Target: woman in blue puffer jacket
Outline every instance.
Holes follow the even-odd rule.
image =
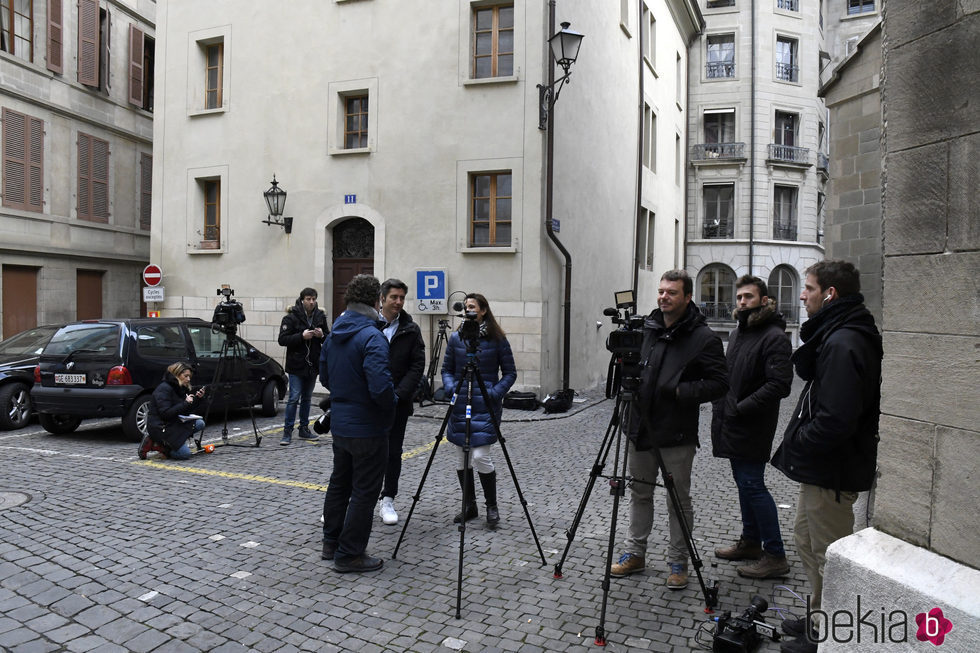
[[[479,474],[486,502],[488,525],[495,525],[499,520],[496,496],[496,473],[489,455],[491,445],[497,441],[497,430],[494,423],[499,424],[504,396],[516,380],[516,369],[513,354],[504,332],[496,321],[484,296],[477,293],[469,293],[465,300],[465,311],[469,314],[475,312],[479,330],[475,359],[490,402],[485,401],[474,377],[470,415],[470,466],[466,466],[464,446],[466,438],[467,387],[461,385],[467,360],[467,347],[458,330],[449,339],[442,369],[442,381],[447,397],[458,391],[460,397],[454,404],[449,422],[448,440],[459,446],[457,468],[460,484],[467,499],[465,509],[455,517],[454,523],[477,518],[478,512],[475,497],[474,466]]]

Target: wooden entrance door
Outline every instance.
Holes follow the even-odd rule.
[[[27,329],[37,326],[37,290],[38,268],[22,266],[2,265],[2,274],[2,338],[7,338]]]
[[[345,309],[344,294],[347,286],[351,279],[358,274],[374,274],[373,260],[374,229],[369,222],[361,218],[351,218],[337,225],[333,230],[333,253],[332,321],[336,319]]]
[[[76,320],[102,319],[102,284],[103,272],[95,270],[86,270],[78,269],[76,273],[76,299],[77,303]]]

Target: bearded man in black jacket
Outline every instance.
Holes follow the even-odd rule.
[[[277,343],[286,348],[285,370],[289,377],[289,395],[286,407],[283,434],[280,444],[287,447],[291,442],[298,407],[299,414],[298,427],[300,439],[313,441],[319,438],[309,430],[309,418],[312,395],[316,384],[321,347],[329,330],[325,314],[317,305],[317,290],[308,287],[303,289],[295,303],[282,319]]]
[[[668,501],[670,539],[667,556],[670,569],[666,582],[668,589],[679,590],[688,586],[688,551],[680,519],[684,519],[693,532],[693,510],[690,496],[691,474],[695,453],[698,446],[699,405],[723,396],[728,388],[723,347],[720,338],[707,326],[705,317],[692,302],[693,281],[684,270],[670,270],[662,276],[658,291],[658,307],[644,320],[639,397],[632,405],[629,423],[628,459],[630,476],[630,524],[624,554],[610,567],[610,576],[621,577],[643,571],[648,538],[652,529],[654,484],[659,473],[658,455],[662,457],[666,469],[672,475],[683,515],[678,515],[672,502]]]
[[[791,357],[797,373],[806,383],[795,411],[771,463],[791,479],[801,483],[794,531],[796,546],[812,588],[806,620],[784,620],[783,629],[800,637],[783,643],[781,650],[793,653],[815,651],[809,614],[821,608],[822,578],[828,545],[852,533],[854,522],[853,507],[859,492],[871,489],[876,472],[882,350],[882,341],[873,317],[863,303],[858,269],[845,261],[822,261],[808,268],[801,298],[809,318],[799,329],[803,343]]]
[[[754,578],[771,578],[785,576],[789,571],[780,530],[776,505],[765,483],[764,474],[770,455],[778,418],[780,400],[790,394],[793,372],[790,358],[792,350],[785,332],[786,321],[769,300],[766,283],[758,277],[744,275],[736,281],[736,309],[732,314],[738,326],[730,333],[727,354],[729,389],[725,397],[713,403],[712,440],[714,457],[729,458],[738,493],[742,525],[740,537],[733,546],[715,549],[716,557],[728,560],[751,560],[756,562],[737,567],[738,575]]]

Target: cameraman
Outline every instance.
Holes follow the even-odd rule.
[[[698,446],[699,405],[722,397],[728,389],[725,356],[720,338],[707,326],[705,317],[692,302],[693,282],[685,270],[671,270],[663,274],[658,288],[658,307],[644,321],[639,396],[629,416],[628,468],[634,482],[630,483],[630,520],[626,550],[610,569],[611,577],[624,577],[644,570],[647,541],[652,528],[654,484],[659,473],[658,454],[662,457],[665,468],[673,477],[683,516],[677,514],[672,501],[668,502],[670,540],[668,550],[669,575],[666,582],[668,589],[677,590],[685,588],[688,581],[686,540],[680,521],[683,517],[693,532],[693,509],[690,496],[691,474],[695,453]]]
[[[303,440],[315,440],[319,437],[309,431],[309,418],[312,395],[316,384],[317,370],[322,343],[329,330],[325,313],[317,307],[317,290],[307,287],[302,290],[294,305],[282,319],[277,343],[286,348],[285,370],[289,376],[289,395],[286,407],[283,434],[280,445],[285,446],[290,444],[298,405],[299,409],[299,438]]]
[[[454,517],[454,523],[475,519],[478,515],[475,494],[473,467],[478,470],[486,502],[488,524],[492,526],[500,522],[496,494],[496,472],[489,455],[490,447],[498,439],[494,422],[501,418],[503,397],[516,380],[516,368],[511,348],[504,332],[495,319],[485,297],[477,292],[466,295],[464,305],[467,319],[451,336],[448,342],[442,369],[443,384],[447,397],[458,391],[464,400],[455,402],[449,423],[448,440],[460,447],[457,463],[457,472],[460,484],[468,501],[463,511]],[[470,320],[475,321],[478,331],[476,362],[487,392],[490,404],[485,403],[474,374],[472,389],[470,451],[471,466],[464,469],[466,426],[465,388],[457,386],[462,381],[467,357],[467,345],[459,333]]]

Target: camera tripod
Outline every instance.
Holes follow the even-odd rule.
[[[448,341],[447,331],[450,324],[448,319],[440,319],[438,323],[439,328],[437,336],[433,344],[432,354],[430,358],[428,370],[421,381],[418,395],[419,407],[440,403],[434,400],[434,393],[435,377],[440,364],[441,357],[443,349]]]
[[[568,541],[560,559],[554,569],[554,579],[563,578],[562,567],[566,559],[597,479],[601,476],[608,479],[613,500],[603,580],[601,585],[603,592],[599,624],[596,628],[595,644],[601,646],[606,644],[605,624],[611,575],[610,571],[615,543],[619,503],[628,485],[632,483],[644,483],[656,487],[657,483],[636,479],[627,475],[629,449],[622,446],[623,433],[628,432],[634,404],[638,400],[639,382],[638,376],[622,374],[618,382],[607,385],[607,397],[612,397],[612,387],[617,386],[615,406],[573,521],[566,531]],[[652,451],[656,456],[660,477],[683,532],[686,546],[705,601],[705,613],[712,613],[718,601],[718,589],[716,585],[707,586],[701,572],[703,563],[695,546],[690,525],[685,517],[676,489],[673,476],[666,467],[659,449],[655,445]],[[602,472],[614,445],[613,476],[603,476]],[[646,411],[638,410],[645,426],[649,427]]]
[[[476,359],[477,342],[475,338],[466,338],[466,360],[462,378],[456,388],[448,407],[416,492],[413,496],[413,501],[396,546],[392,554],[392,559],[396,559],[400,547],[414,512],[440,443],[442,440],[456,403],[461,397],[460,393],[465,387],[465,436],[463,448],[464,460],[464,471],[470,468],[470,441],[472,429],[472,404],[474,385],[479,389],[485,406],[488,407],[494,429],[513,481],[533,538],[544,566],[547,562],[532,523],[527,504],[519,484],[499,426],[499,417],[495,415],[484,383],[479,371]],[[460,534],[458,564],[456,608],[455,618],[461,618],[461,604],[462,582],[467,506],[476,499],[468,494],[469,484],[463,481],[461,517],[458,528]]]
[[[236,446],[259,447],[262,439],[257,429],[252,402],[255,396],[248,396],[247,386],[235,388],[237,384],[234,380],[238,371],[237,378],[247,378],[247,374],[242,371],[247,367],[245,346],[235,332],[224,328],[219,330],[226,336],[222,345],[214,377],[209,390],[207,405],[204,416],[206,431],[208,418],[215,399],[220,395],[224,409],[222,434],[222,446]],[[234,443],[228,440],[228,412],[234,397],[245,396],[252,424],[255,441],[254,445]],[[204,429],[196,435],[195,442],[198,452],[203,449],[201,442],[204,434]]]

